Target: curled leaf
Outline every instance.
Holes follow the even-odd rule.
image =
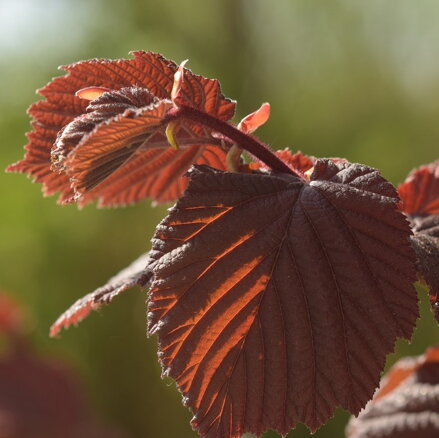
[[[398,187],[398,191],[401,198],[402,210],[409,215],[415,216],[418,215],[424,215],[439,214],[439,160],[433,163],[419,167],[411,172],[404,183]]]
[[[90,312],[110,303],[117,295],[135,286],[144,287],[149,281],[151,276],[150,267],[151,260],[147,252],[141,256],[112,278],[104,285],[75,302],[68,310],[63,313],[51,327],[49,335],[53,337],[59,334],[61,329],[70,327],[73,324],[77,324],[90,314]]]
[[[424,355],[414,358],[404,358],[397,362],[383,379],[379,390],[358,417],[351,419],[347,427],[346,434],[347,438],[412,438],[416,437],[429,438],[436,438],[439,434],[439,347],[433,347],[428,349]]]
[[[398,197],[394,188],[373,169],[357,164],[317,160],[309,181],[284,174],[257,173],[253,174],[224,173],[205,166],[195,166],[191,171],[188,189],[156,231],[153,241],[154,275],[148,302],[149,333],[157,333],[163,373],[174,378],[183,394],[185,403],[194,411],[193,425],[204,438],[238,438],[247,431],[259,435],[270,428],[285,434],[300,421],[314,431],[329,419],[338,405],[356,414],[371,397],[378,384],[386,354],[391,351],[397,337],[410,338],[418,315],[416,292],[412,286],[415,279],[414,255],[409,243],[410,229],[405,217],[397,210]]]
[[[115,91],[105,92],[90,103],[87,108],[84,114],[76,118],[62,129],[59,133],[51,153],[52,167],[57,171],[66,170],[65,161],[68,156],[80,143],[83,150],[83,144],[88,138],[90,134],[95,133],[96,128],[104,122],[108,122],[104,126],[111,122],[117,116],[125,113],[132,114],[137,110],[141,108],[148,108],[153,104],[158,104],[159,100],[152,95],[149,91],[143,88],[133,87],[128,87]],[[145,127],[145,133],[150,128],[148,123]],[[99,155],[104,155],[103,150]]]

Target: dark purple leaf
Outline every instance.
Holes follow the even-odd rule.
[[[314,431],[327,421],[338,405],[356,414],[372,396],[384,365],[386,354],[392,351],[397,337],[410,338],[418,315],[417,299],[413,284],[415,277],[415,258],[409,242],[410,226],[397,207],[399,199],[395,189],[373,169],[361,165],[317,159],[309,181],[282,174],[244,174],[219,172],[206,166],[195,166],[189,173],[190,181],[187,191],[156,230],[151,257],[156,260],[153,281],[149,295],[149,332],[158,334],[160,356],[164,374],[175,378],[186,403],[194,412],[193,425],[204,438],[237,438],[247,431],[258,435],[270,428],[285,434],[300,421]]]

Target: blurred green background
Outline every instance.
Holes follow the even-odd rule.
[[[439,3],[435,0],[271,0],[182,0],[0,0],[0,132],[1,140],[0,169],[22,157],[29,120],[25,108],[38,98],[34,92],[58,74],[56,66],[93,57],[115,58],[126,57],[131,49],[155,50],[178,62],[189,57],[189,67],[196,73],[220,79],[224,93],[238,101],[237,121],[267,100],[272,106],[271,120],[257,134],[276,149],[287,146],[318,156],[340,156],[376,167],[395,184],[401,182],[411,168],[439,158]],[[42,198],[39,184],[32,185],[23,175],[0,174],[1,193],[0,260],[0,288],[10,292],[26,307],[29,316],[31,337],[37,351],[70,361],[83,379],[90,402],[102,419],[124,429],[131,438],[156,437],[195,438],[189,425],[190,413],[181,404],[180,395],[171,382],[161,380],[156,354],[156,339],[146,339],[145,293],[136,289],[121,296],[111,305],[53,341],[47,337],[49,325],[77,298],[94,289],[149,247],[150,238],[158,221],[165,215],[166,206],[151,208],[147,201],[130,208],[97,210],[93,205],[80,211],[74,206],[59,207],[53,198]],[[439,338],[422,289],[422,316],[412,344],[398,342],[396,354],[389,356],[389,366],[401,355],[420,353]],[[336,417],[314,435],[319,438],[341,436],[348,415],[340,410]],[[287,437],[309,437],[306,427],[299,427]],[[278,436],[270,432],[265,437]]]

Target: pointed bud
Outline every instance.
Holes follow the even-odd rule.
[[[175,106],[175,99],[178,95],[181,89],[182,83],[183,83],[184,71],[184,66],[188,61],[187,59],[182,62],[177,70],[174,75],[174,80],[173,87],[171,93],[171,99]]]

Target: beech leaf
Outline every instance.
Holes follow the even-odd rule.
[[[425,354],[419,357],[401,359],[396,363],[382,380],[380,389],[357,418],[352,418],[347,427],[346,434],[347,438],[412,438],[416,437],[429,438],[436,438],[439,434],[439,347],[432,347],[427,350]]]
[[[100,287],[78,300],[67,310],[63,313],[51,327],[50,332],[51,337],[57,336],[62,328],[68,328],[73,324],[77,324],[90,314],[90,312],[110,303],[117,295],[135,286],[145,287],[148,283],[152,274],[150,270],[151,260],[148,253],[142,255],[128,266],[113,277],[104,285]]]
[[[411,232],[408,222],[397,207],[399,199],[393,186],[380,176],[378,171],[362,165],[318,159],[308,181],[284,174],[255,173],[251,174],[227,173],[204,166],[194,166],[189,173],[190,181],[187,191],[156,230],[151,256],[155,261],[148,305],[149,334],[158,334],[160,358],[164,373],[175,379],[186,403],[194,412],[192,424],[204,438],[237,438],[247,432],[259,435],[269,428],[285,434],[300,421],[314,431],[327,421],[339,405],[356,415],[371,397],[378,384],[387,353],[391,352],[398,337],[410,339],[418,315],[417,298],[413,283],[415,279],[415,258],[409,239]]]

